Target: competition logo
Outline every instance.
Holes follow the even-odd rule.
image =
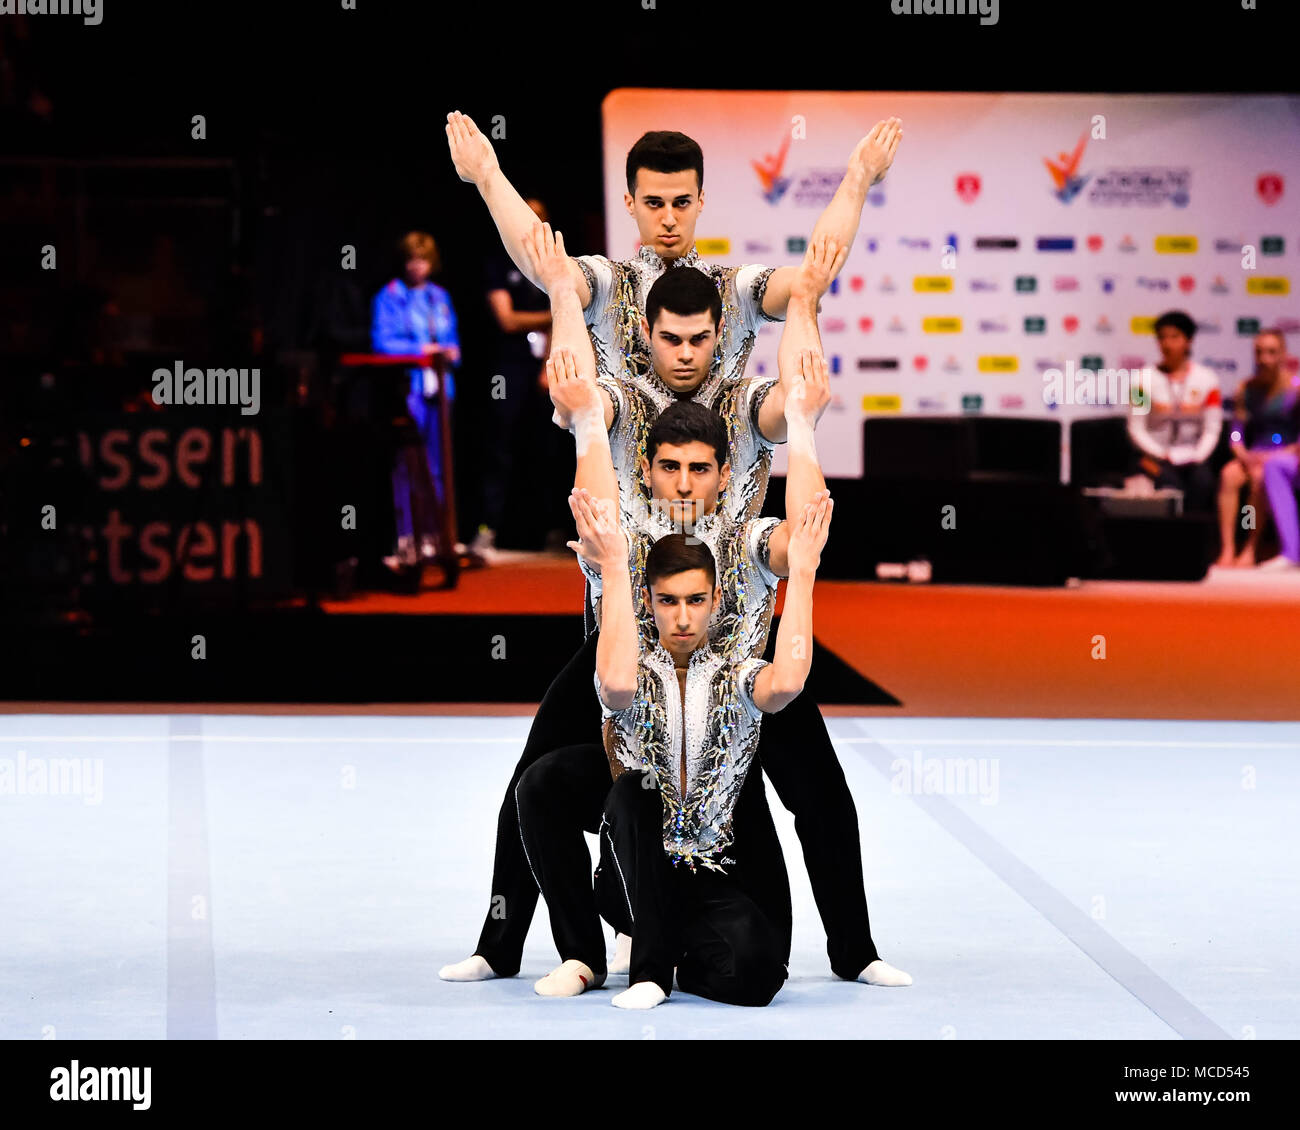
[[[1273,173],[1266,173],[1258,177],[1256,186],[1258,195],[1265,204],[1271,206],[1277,203],[1283,194],[1284,188],[1284,179],[1281,174]]]
[[[1195,276],[1185,275],[1178,278],[1178,288],[1184,293],[1190,293],[1195,287]]]
[[[1086,243],[1089,250],[1093,252],[1099,252],[1103,246],[1103,239],[1101,235],[1096,234],[1092,234],[1087,237]]]
[[[872,318],[868,316],[862,316],[858,322],[858,327],[860,331],[864,333],[869,332],[872,330],[874,323]]]
[[[1086,129],[1072,153],[1060,152],[1056,160],[1044,157],[1044,162],[1051,175],[1054,186],[1053,194],[1060,202],[1069,204],[1085,186],[1092,174],[1079,175],[1078,170],[1087,141],[1088,135]]]
[[[1071,276],[1056,276],[1053,281],[1053,289],[1058,292],[1063,291],[1074,291],[1078,290],[1079,284],[1077,277]]]
[[[956,191],[959,199],[968,204],[973,202],[979,194],[981,187],[981,181],[979,175],[972,173],[964,173],[956,176]]]
[[[1115,277],[1107,275],[1099,278],[1100,287],[1103,293],[1108,294],[1114,293],[1115,289],[1116,281]]]
[[[770,205],[775,205],[783,198],[791,184],[791,177],[781,176],[788,153],[791,138],[788,134],[784,139],[778,154],[766,154],[761,161],[751,161],[751,165],[759,178],[762,196]]]
[[[1135,206],[1148,207],[1169,204],[1179,208],[1186,207],[1190,201],[1190,169],[1183,167],[1145,166],[1140,167],[1108,169],[1096,177],[1088,195],[1089,204],[1103,206]]]
[[[1113,332],[1113,326],[1107,316],[1103,314],[1099,318],[1094,327],[1094,332],[1099,333],[1109,333]]]
[[[985,278],[972,278],[969,282],[969,287],[972,292],[996,292],[999,288],[998,284],[995,279]]]
[[[844,177],[846,169],[842,167],[807,169],[790,178],[793,183],[792,199],[796,207],[808,207],[825,208],[833,199]],[[868,191],[868,203],[878,206],[884,202],[883,193]]]
[[[1126,234],[1122,239],[1118,246],[1118,250],[1125,253],[1132,253],[1138,250],[1136,243],[1131,235]]]

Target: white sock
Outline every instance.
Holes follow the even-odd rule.
[[[644,981],[635,984],[612,998],[611,1003],[616,1007],[627,1009],[650,1009],[664,1002],[667,998],[660,986],[652,981]]]
[[[608,962],[608,973],[613,974],[620,974],[629,972],[630,968],[631,937],[620,933],[616,933],[616,941],[614,957]]]
[[[571,997],[601,986],[606,978],[602,975],[597,975],[584,963],[575,959],[569,959],[535,983],[535,990],[539,995],[554,997]]]
[[[864,983],[881,986],[907,986],[912,984],[912,976],[894,967],[881,959],[877,959],[869,964],[859,975],[857,980]]]
[[[461,961],[443,966],[439,972],[439,977],[444,980],[459,982],[469,982],[495,979],[497,975],[483,957],[475,954]]]

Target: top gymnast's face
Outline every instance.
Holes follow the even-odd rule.
[[[661,643],[675,658],[684,657],[707,643],[709,621],[714,605],[720,598],[720,592],[703,569],[694,569],[660,578],[649,587],[650,601]]]
[[[694,247],[696,222],[703,205],[703,198],[694,169],[671,173],[662,173],[641,167],[636,173],[636,196],[624,192],[624,200],[628,213],[636,221],[641,244],[654,250],[661,258],[672,260],[689,253]]]
[[[657,315],[653,330],[642,318],[642,328],[650,343],[652,362],[656,374],[671,391],[680,396],[689,395],[701,385],[710,371],[718,338],[718,330],[709,311],[688,315],[679,315],[662,308]]]
[[[676,525],[686,528],[716,509],[719,496],[729,483],[730,467],[728,463],[719,468],[714,447],[702,441],[693,440],[681,445],[660,443],[651,459],[642,458],[642,470],[653,499],[660,500],[669,519]]]

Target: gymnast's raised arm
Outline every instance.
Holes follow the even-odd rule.
[[[808,351],[823,352],[817,321],[818,304],[847,259],[848,248],[831,237],[818,236],[810,242],[803,261],[793,277],[785,321],[778,348],[778,383],[770,391],[760,407],[757,421],[760,433],[771,442],[778,443],[787,440],[785,405],[789,390],[800,377],[803,359]]]
[[[536,215],[503,174],[491,143],[467,115],[454,111],[448,114],[446,130],[450,152],[456,171],[462,180],[475,185],[480,192],[499,231],[505,250],[518,269],[536,286],[543,286],[535,274],[523,245],[537,219]],[[591,293],[584,275],[574,260],[568,259],[568,266],[573,275],[580,307],[584,309],[591,303]]]
[[[850,158],[844,179],[814,227],[810,242],[820,237],[830,237],[843,247],[851,247],[856,235],[869,188],[883,178],[892,163],[902,132],[900,119],[895,118],[881,120],[859,142]],[[780,267],[770,276],[763,300],[763,309],[770,317],[780,317],[785,313],[797,267]]]
[[[573,274],[569,269],[572,260],[566,254],[562,234],[546,224],[535,221],[522,245],[522,249],[539,284],[550,297],[552,327],[551,332],[552,360],[562,353],[569,355],[577,373],[591,385],[591,395],[598,402],[606,431],[614,420],[614,406],[609,394],[595,384],[597,361],[584,320]],[[556,412],[556,424],[574,430],[573,406],[557,397],[556,385],[552,381],[554,368],[548,361],[547,370],[548,389]],[[605,497],[604,491],[595,491],[599,497]]]
[[[792,523],[789,550],[790,573],[772,661],[760,670],[754,682],[753,703],[764,713],[777,713],[801,694],[811,667],[813,643],[813,587],[821,551],[827,539],[833,503],[829,496],[824,496],[816,508],[809,504]]]
[[[596,666],[601,698],[607,707],[616,711],[629,707],[635,698],[640,653],[637,628],[633,606],[628,558],[629,550],[626,536],[619,523],[617,506],[594,498],[587,492],[575,488],[569,498],[580,540],[566,544],[601,570],[604,580],[602,603],[603,620],[597,646]]]

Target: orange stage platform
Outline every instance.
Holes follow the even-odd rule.
[[[1201,583],[1087,582],[1064,590],[825,581],[816,586],[817,641],[901,701],[902,707],[854,707],[851,712],[868,715],[1286,720],[1300,718],[1300,578],[1239,571],[1213,575]],[[583,583],[570,558],[513,553],[491,568],[465,572],[457,590],[408,597],[374,594],[324,606],[329,613],[571,613],[581,608]]]

